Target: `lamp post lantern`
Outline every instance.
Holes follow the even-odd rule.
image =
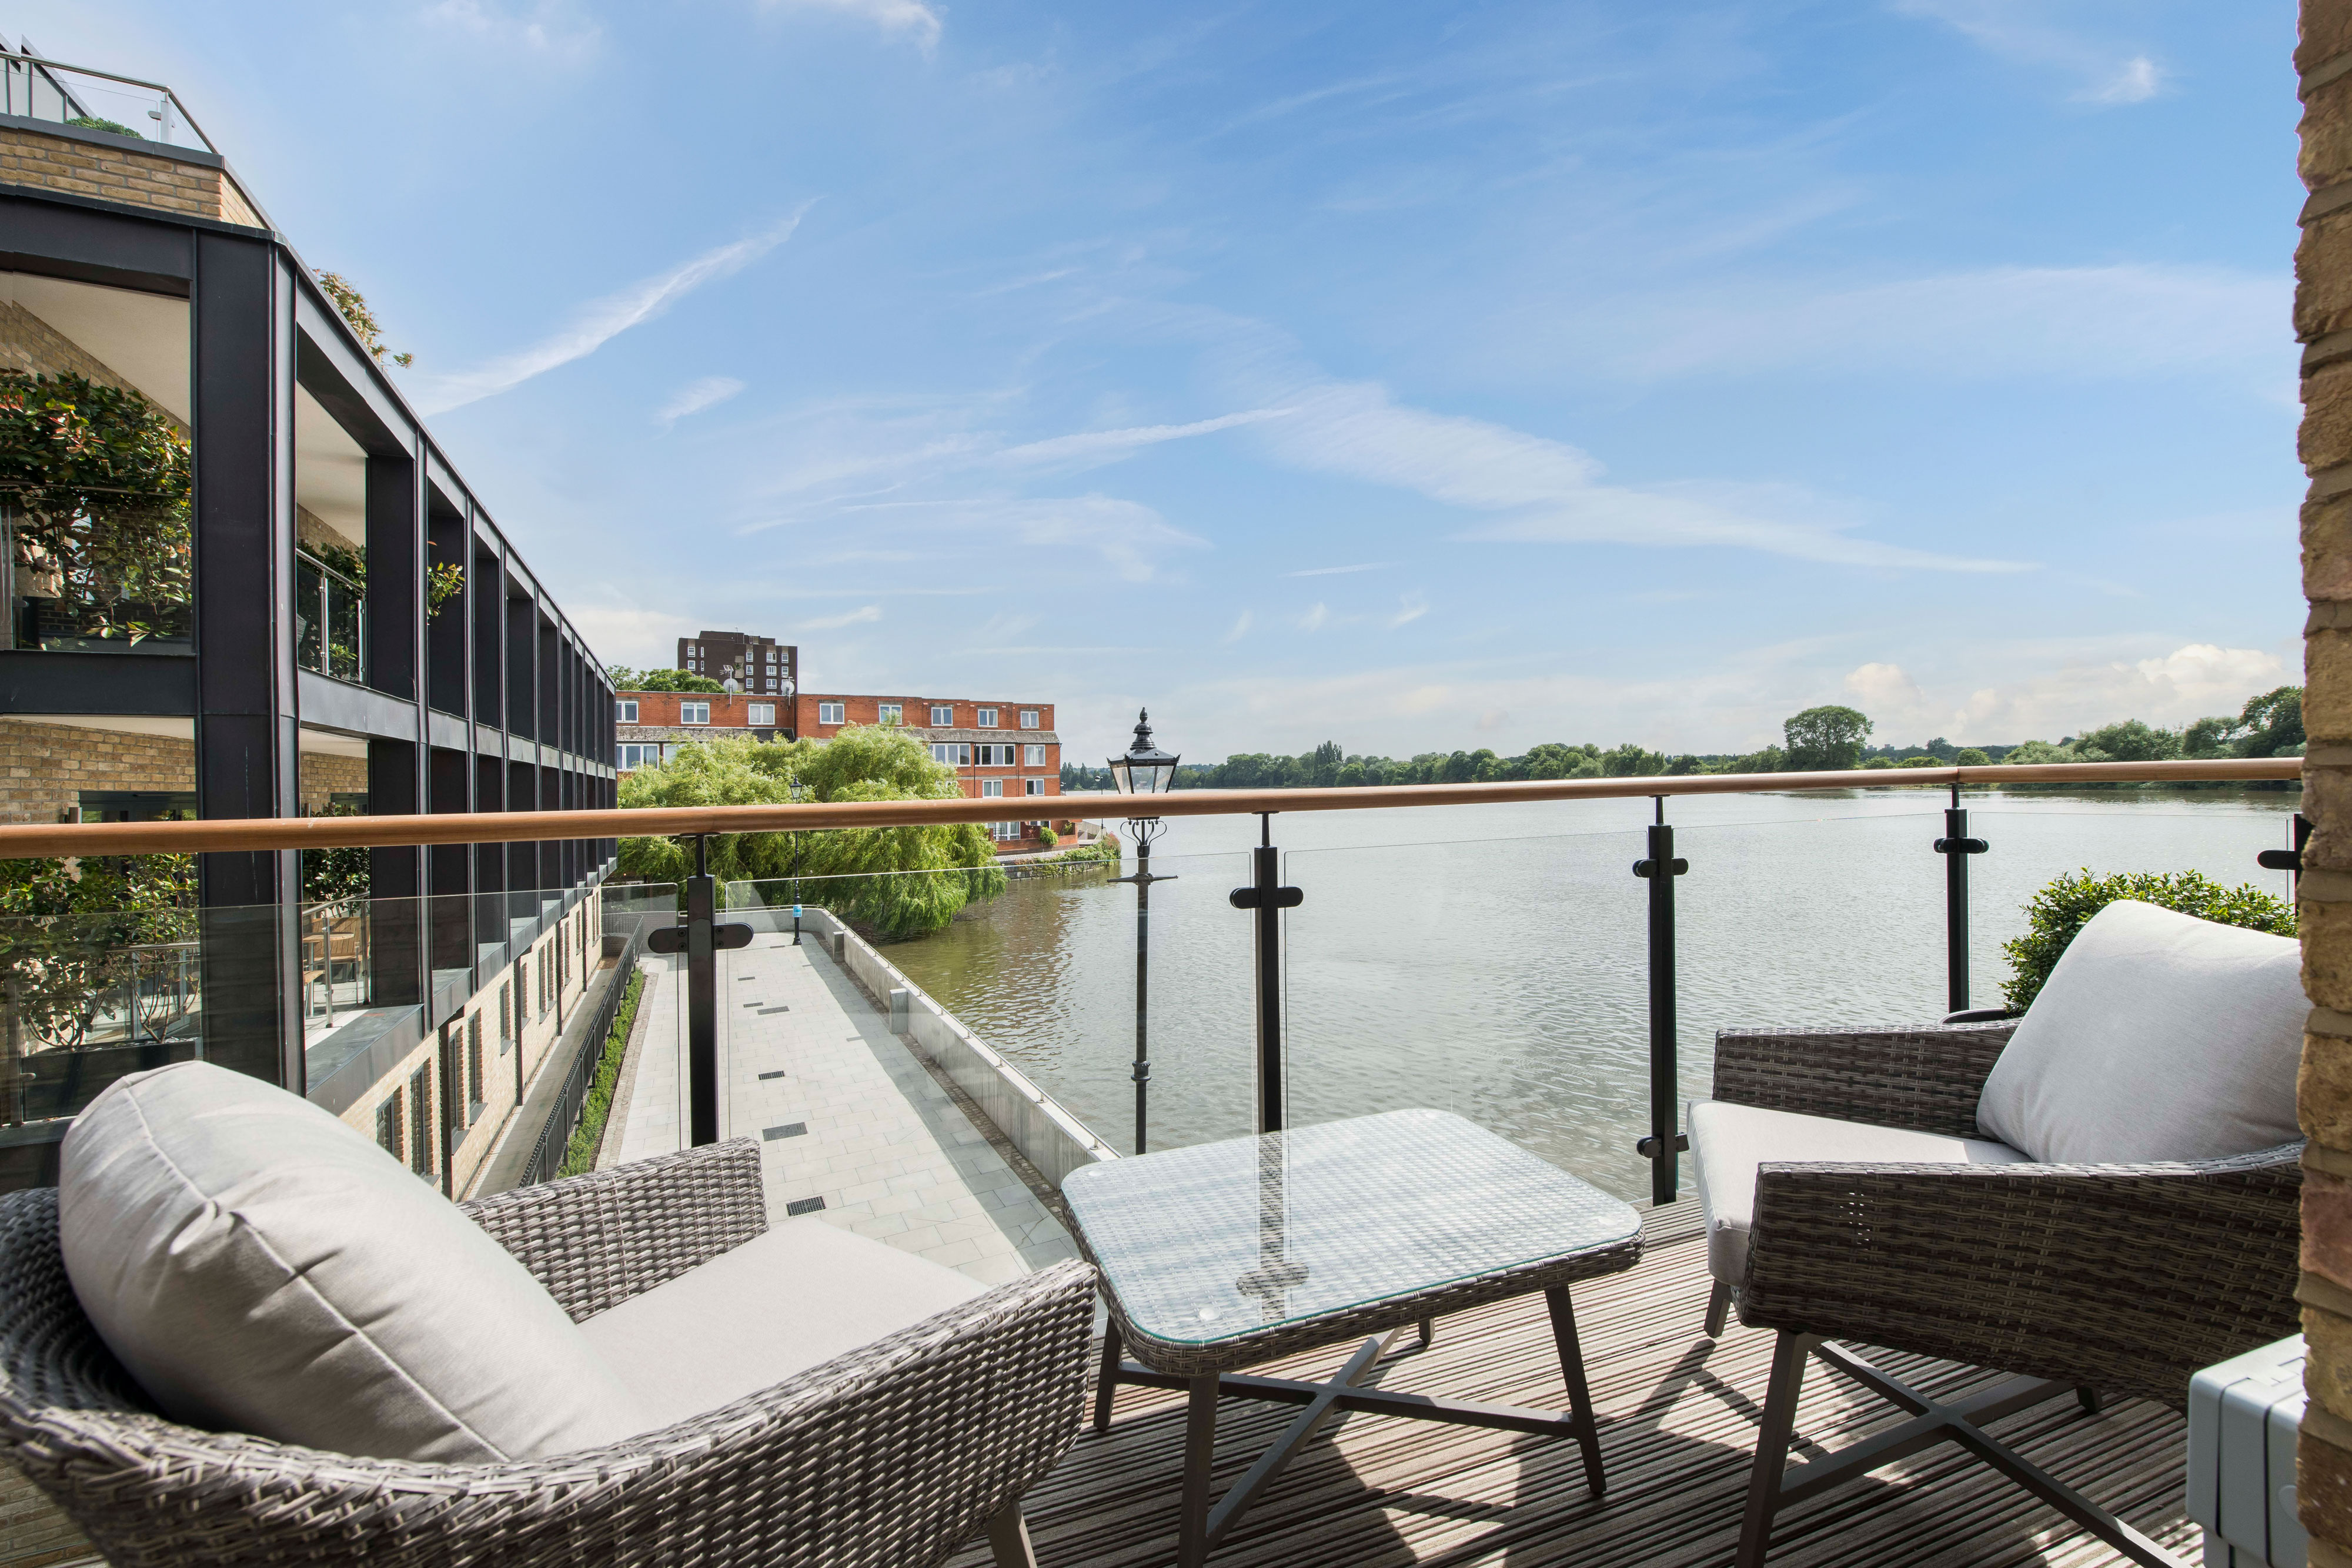
[[[1136,845],[1138,871],[1131,876],[1113,880],[1133,883],[1138,889],[1135,1029],[1135,1058],[1132,1071],[1135,1087],[1135,1154],[1146,1153],[1147,1095],[1150,1072],[1147,1030],[1149,890],[1153,882],[1176,879],[1172,876],[1154,876],[1150,866],[1150,845],[1165,830],[1164,821],[1155,816],[1129,821]],[[1122,794],[1161,795],[1173,787],[1179,758],[1154,746],[1146,709],[1140,712],[1129,751],[1109,759],[1108,766],[1116,789]]]

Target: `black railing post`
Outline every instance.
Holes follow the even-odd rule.
[[[1262,813],[1262,842],[1253,852],[1253,883],[1228,895],[1233,907],[1255,910],[1256,933],[1255,967],[1259,1132],[1281,1131],[1286,1124],[1280,938],[1280,912],[1303,903],[1302,890],[1279,885],[1279,852],[1270,841],[1271,813]]]
[[[2264,869],[2284,871],[2288,873],[2288,898],[2291,903],[2296,899],[2304,851],[2313,831],[2313,824],[2301,811],[2292,815],[2288,829],[2291,847],[2287,849],[2259,852],[2256,862]]]
[[[1675,939],[1675,879],[1687,872],[1689,862],[1674,855],[1673,828],[1664,821],[1664,800],[1656,796],[1656,821],[1648,828],[1648,857],[1633,864],[1633,874],[1649,882],[1648,923],[1651,1107],[1651,1134],[1637,1144],[1637,1151],[1653,1163],[1653,1203],[1675,1202],[1678,1186],[1678,1154],[1684,1143],[1679,1132],[1678,1030]]]
[[[1934,841],[1935,852],[1946,857],[1947,875],[1948,966],[1948,1011],[1957,1013],[1970,1009],[1969,925],[1968,885],[1968,857],[1989,851],[1987,841],[1969,837],[1968,811],[1959,806],[1959,786],[1951,789],[1951,804],[1946,810],[1946,836]]]
[[[688,881],[687,932],[690,1145],[699,1146],[718,1142],[718,1072],[716,1058],[716,993],[715,884],[708,868],[707,838],[696,836],[696,874]]]

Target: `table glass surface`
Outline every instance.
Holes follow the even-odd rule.
[[[1418,1108],[1084,1166],[1064,1180],[1064,1198],[1127,1319],[1138,1331],[1167,1342],[1205,1345],[1521,1266],[1625,1242],[1640,1229],[1635,1210],[1497,1135],[1450,1113]]]

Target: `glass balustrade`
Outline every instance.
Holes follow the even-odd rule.
[[[296,570],[296,658],[300,667],[355,684],[362,680],[364,653],[365,591],[363,586],[305,552],[298,552]]]

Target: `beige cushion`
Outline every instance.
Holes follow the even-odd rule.
[[[294,1094],[208,1063],[184,1062],[121,1079],[97,1097],[62,1145],[59,1208],[63,1258],[78,1299],[101,1337],[166,1414],[180,1421],[356,1456],[447,1462],[527,1458],[600,1446],[644,1428],[636,1405],[551,1296],[513,1257],[436,1192],[362,1134]]]
[[[2206,1159],[2252,1152],[2297,1139],[2295,1081],[2306,1014],[2295,940],[2200,920],[2137,901],[2120,901],[2100,910],[2071,942],[1986,1080],[1976,1115],[1980,1130],[2047,1162],[2094,1163]]]
[[[957,1271],[809,1217],[789,1220],[723,1255],[589,1319],[581,1326],[586,1337],[625,1383],[652,1429],[719,1408],[982,1293],[986,1288]]]
[[[1715,1279],[1737,1288],[1746,1271],[1759,1164],[1769,1162],[1873,1163],[1930,1163],[1961,1165],[2005,1165],[2024,1162],[2029,1156],[2001,1143],[1941,1135],[1765,1109],[1720,1101],[1697,1102],[1689,1106],[1689,1135],[1697,1190],[1706,1223],[1709,1269]]]

